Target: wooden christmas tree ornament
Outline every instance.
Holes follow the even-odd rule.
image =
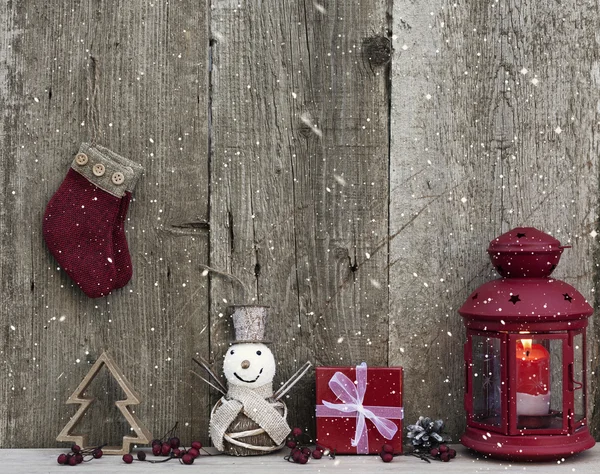
[[[126,400],[116,400],[115,404],[138,436],[124,436],[122,446],[108,446],[102,448],[104,454],[111,455],[120,455],[129,453],[131,443],[140,444],[148,444],[152,438],[151,433],[127,407],[131,405],[138,405],[141,401],[140,396],[136,393],[131,384],[107,352],[103,352],[74,392],[67,400],[65,404],[80,404],[79,409],[55,439],[60,442],[71,442],[77,444],[83,448],[88,447],[88,435],[77,435],[72,433],[96,398],[85,397],[84,393],[103,366],[108,369],[126,395]]]

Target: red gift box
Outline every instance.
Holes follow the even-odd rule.
[[[381,368],[383,367],[367,368],[366,363],[354,367],[316,367],[316,387],[317,405],[316,410],[317,444],[340,454],[360,454],[379,453],[383,444],[391,444],[396,455],[402,453],[402,420],[403,416],[402,399],[402,381],[403,371],[402,367]]]

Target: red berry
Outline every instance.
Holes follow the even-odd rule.
[[[317,449],[315,449],[312,453],[312,457],[315,459],[321,459],[323,455],[323,453],[321,450]]]
[[[162,444],[161,449],[161,453],[163,456],[167,456],[169,455],[171,451],[171,447],[170,444],[165,442],[165,443]]]
[[[301,453],[306,456],[310,456],[312,452],[311,451],[308,447],[303,447],[301,451],[303,452]]]
[[[81,447],[79,445],[75,444],[71,446],[71,451],[76,454],[80,452],[81,451]]]
[[[162,445],[160,444],[156,444],[152,446],[152,451],[153,455],[158,456],[161,454],[162,450]]]
[[[103,455],[103,451],[99,448],[95,448],[92,454],[95,459],[98,459],[102,457]]]
[[[57,459],[57,462],[62,465],[66,464],[68,460],[67,458],[67,454],[62,453],[62,454],[59,455]]]
[[[177,437],[171,437],[169,441],[170,446],[174,449],[179,447],[180,445],[180,439]]]
[[[182,456],[182,452],[181,449],[177,448],[175,448],[172,452],[173,456],[178,458]]]
[[[436,448],[432,448],[430,451],[430,455],[435,457],[439,455],[440,454],[440,450]]]
[[[294,437],[298,437],[302,435],[303,434],[303,430],[302,429],[298,427],[294,427],[292,431],[292,436]]]
[[[80,453],[76,453],[74,457],[75,457],[76,461],[77,464],[81,464],[83,462],[84,458],[82,454]]]
[[[286,444],[287,447],[292,449],[296,447],[297,446],[297,442],[293,440],[288,440]]]
[[[186,453],[181,458],[184,464],[189,465],[193,463],[195,458],[188,453]]]
[[[441,452],[440,459],[444,462],[449,462],[450,460],[450,456],[448,452],[443,452],[442,454]]]
[[[309,459],[308,456],[301,454],[296,462],[300,464],[305,464],[307,463]]]
[[[449,449],[447,445],[443,444],[439,446],[439,449],[440,453],[444,453],[449,451]]]
[[[198,450],[198,451],[202,449],[202,443],[198,441],[194,441],[191,443],[191,447]]]
[[[451,459],[456,457],[456,455],[457,453],[455,449],[449,449],[448,453],[449,453]]]
[[[291,455],[294,462],[298,463],[300,458],[303,457],[302,451],[298,449],[295,449]]]
[[[194,459],[198,457],[199,455],[199,451],[195,448],[190,448],[187,453],[188,454],[194,458]]]
[[[387,463],[392,461],[393,457],[393,454],[388,452],[385,452],[381,454],[382,461]]]
[[[158,439],[154,439],[151,444],[152,446],[157,445],[162,445],[162,441]]]
[[[75,456],[71,456],[68,461],[68,463],[70,466],[74,466],[78,464],[76,459]]]
[[[139,451],[138,450],[137,455],[138,460],[143,461],[147,460],[146,459],[146,453],[143,451]]]
[[[382,448],[382,452],[387,453],[392,453],[393,455],[394,450],[393,446],[389,444],[383,444]]]
[[[123,455],[122,459],[125,463],[130,464],[133,462],[133,458],[134,459],[132,455],[128,453]]]

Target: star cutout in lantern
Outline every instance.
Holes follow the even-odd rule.
[[[478,295],[478,293],[476,293],[472,296],[472,300],[473,300],[477,299]]]
[[[565,300],[569,302],[573,301],[572,300],[572,298],[568,293],[565,293],[564,295],[563,293],[564,299]]]
[[[509,300],[511,302],[514,304],[515,304],[519,301],[521,301],[519,297],[519,295],[512,295]]]
[[[517,238],[522,238],[526,236],[526,234],[524,233],[517,233]]]

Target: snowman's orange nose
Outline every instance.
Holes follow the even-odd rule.
[[[242,369],[246,369],[250,367],[250,362],[247,360],[245,360],[241,362],[241,365]]]

